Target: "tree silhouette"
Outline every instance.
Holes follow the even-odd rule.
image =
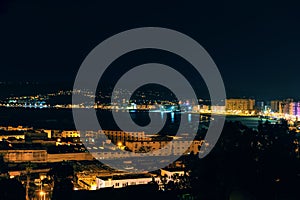
[[[0,180],[0,199],[3,200],[26,200],[25,189],[19,181],[15,179],[2,179],[4,180]]]
[[[73,199],[73,187],[74,171],[73,167],[69,163],[63,162],[64,163],[60,163],[55,166],[50,170],[49,175],[52,177],[54,184],[52,199],[55,200]]]

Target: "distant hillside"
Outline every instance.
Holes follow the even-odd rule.
[[[27,82],[1,82],[0,85],[0,98],[3,99],[8,97],[19,96],[32,95],[41,94],[45,94],[55,92],[59,90],[71,90],[72,88],[72,84],[64,83],[60,82],[54,83],[47,83]]]

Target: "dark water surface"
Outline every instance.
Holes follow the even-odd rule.
[[[48,108],[44,109],[36,108],[14,108],[0,107],[0,125],[3,126],[9,126],[7,125],[16,126],[20,125],[24,126],[28,126],[36,128],[55,129],[76,129],[73,121],[72,110],[70,109],[62,109]],[[177,130],[180,123],[184,123],[186,125],[192,124],[198,120],[200,120],[197,115],[186,113],[162,113],[158,112],[153,115],[162,119],[166,117],[167,118],[165,128],[167,127],[171,132]],[[98,110],[97,113],[98,117],[98,121],[100,122],[102,129],[108,129],[117,130],[118,128],[113,119],[110,111],[104,110]],[[251,128],[257,128],[259,118],[255,117],[249,117],[227,116],[226,119],[232,121],[240,121],[244,124]],[[150,119],[147,112],[136,112],[130,114],[133,120],[139,125],[143,126],[148,124]],[[200,124],[208,125],[207,121],[200,121]]]

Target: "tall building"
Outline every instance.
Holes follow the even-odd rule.
[[[271,111],[278,113],[283,113],[283,101],[277,100],[273,100],[271,102],[270,101]]]
[[[288,114],[292,113],[291,112],[291,110],[290,106],[291,108],[290,104],[293,103],[293,99],[287,99],[283,100],[281,107],[282,111],[281,113]]]
[[[250,112],[254,110],[255,102],[255,100],[253,99],[226,99],[226,110],[229,111],[237,111],[246,112]]]
[[[289,114],[291,115],[295,115],[300,116],[300,102],[291,102],[289,105]]]
[[[265,102],[263,101],[256,101],[255,104],[255,108],[257,112],[260,112],[264,111]]]

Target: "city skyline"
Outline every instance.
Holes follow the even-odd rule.
[[[20,1],[5,1],[1,3],[0,18],[2,28],[0,42],[1,59],[0,64],[2,71],[0,80],[5,81],[19,82],[34,81],[53,84],[62,83],[72,86],[77,72],[85,56],[97,45],[111,35],[132,28],[150,26],[166,27],[183,32],[198,41],[209,53],[217,65],[223,78],[228,97],[253,97],[263,99],[297,97],[297,85],[291,75],[300,73],[300,62],[297,56],[300,44],[299,37],[300,29],[297,25],[300,16],[297,8],[298,4],[259,2],[245,5],[238,2],[226,3],[221,2],[217,8],[213,3],[206,2],[198,5],[192,3],[184,4],[178,2],[154,4],[149,3],[144,8],[140,5],[121,3],[119,7],[108,3],[93,2],[87,3],[72,2],[72,7],[69,1],[58,3],[42,2],[35,4],[30,2],[25,4]],[[139,57],[137,63],[146,62],[153,59],[161,62],[165,62],[176,68],[181,65],[180,61],[172,61],[156,54],[146,54],[146,56]],[[133,64],[127,59],[123,59],[121,63]],[[196,77],[191,77],[191,81],[201,82]],[[124,69],[116,71],[123,74]],[[115,13],[123,17],[114,17]]]
[[[299,199],[298,186],[300,182],[300,95],[296,77],[300,72],[300,11],[300,2],[250,1],[186,1],[138,1],[105,2],[93,0],[87,1],[42,1],[0,0],[0,199],[34,200],[97,199],[182,199],[218,200],[227,199]]]

